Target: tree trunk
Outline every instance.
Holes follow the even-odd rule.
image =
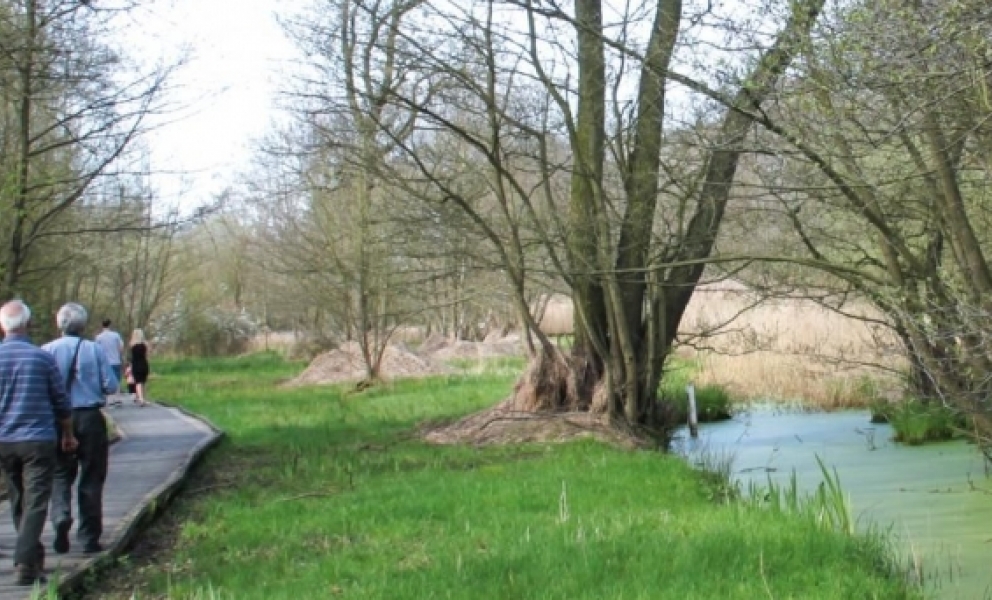
[[[38,30],[35,0],[29,0],[25,5],[25,33],[23,55],[23,60],[17,65],[19,85],[18,96],[18,136],[15,199],[11,217],[13,221],[11,235],[5,257],[3,278],[0,296],[3,300],[7,300],[15,294],[24,260],[24,235],[28,217],[27,213],[30,199],[30,184],[32,153],[32,124],[34,107],[35,44]]]
[[[714,151],[707,162],[704,184],[684,236],[671,247],[657,248],[653,236],[657,205],[665,84],[681,17],[680,1],[659,2],[642,68],[633,140],[624,181],[626,201],[617,241],[613,241],[603,187],[605,140],[605,69],[601,0],[576,0],[575,23],[578,46],[578,103],[572,142],[573,158],[567,247],[575,317],[573,350],[568,362],[556,353],[541,352],[517,389],[517,401],[536,394],[529,406],[602,410],[632,425],[664,427],[656,397],[663,366],[673,347],[680,322],[717,237],[746,135],[753,123],[753,115],[789,65],[824,4],[824,0],[801,2],[771,49],[764,53],[728,107],[721,129],[721,149]],[[673,256],[676,267],[653,261],[658,255]],[[553,383],[549,377],[565,378]]]
[[[602,266],[597,227],[606,217],[597,211],[602,190],[605,153],[605,117],[606,81],[601,0],[575,0],[576,30],[579,56],[578,101],[574,136],[572,140],[573,170],[571,181],[569,233],[567,250],[571,279],[574,313],[573,364],[577,367],[576,380],[581,383],[578,388],[583,398],[591,398],[592,390],[602,377],[607,356],[607,317],[603,290],[594,274]],[[538,356],[539,361],[550,359],[543,353]]]

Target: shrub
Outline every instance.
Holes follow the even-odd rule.
[[[219,356],[240,354],[246,350],[259,328],[255,320],[247,313],[235,310],[227,310],[217,307],[202,309],[189,304],[183,304],[172,312],[160,318],[153,328],[157,332],[156,341],[158,347],[181,355],[208,356]]]
[[[732,415],[731,406],[732,402],[731,397],[726,388],[718,385],[705,385],[696,390],[697,411],[699,420],[707,422],[730,419]]]

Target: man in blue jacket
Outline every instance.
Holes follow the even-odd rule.
[[[44,581],[44,548],[40,541],[48,511],[56,462],[56,443],[59,438],[62,452],[73,452],[77,444],[73,432],[69,401],[66,395],[62,376],[53,357],[32,344],[27,335],[31,312],[23,302],[14,299],[0,307],[0,321],[5,337],[0,347],[0,460],[8,486],[14,524],[18,534],[14,557],[16,585],[30,585]]]
[[[77,535],[85,553],[98,553],[103,549],[100,543],[103,527],[102,497],[108,469],[109,445],[107,425],[101,410],[106,405],[106,396],[113,393],[119,386],[102,347],[95,342],[82,338],[88,319],[88,314],[84,307],[75,303],[68,303],[60,308],[56,316],[57,324],[64,336],[41,347],[53,355],[66,381],[67,392],[72,404],[73,430],[79,446],[74,454],[60,453],[57,460],[51,505],[51,520],[55,530],[54,550],[61,554],[70,550],[69,533],[72,526],[72,488],[78,474],[77,488],[79,519]]]

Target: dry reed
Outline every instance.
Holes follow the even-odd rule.
[[[679,351],[681,355],[696,360],[700,367],[695,379],[698,384],[716,384],[724,386],[737,398],[749,400],[793,401],[823,409],[862,407],[880,398],[891,398],[899,392],[899,374],[905,367],[905,359],[893,334],[882,323],[882,316],[866,304],[846,304],[843,315],[810,299],[794,298],[761,301],[744,286],[730,281],[702,286],[693,297],[682,323],[683,334],[690,343]]]
[[[862,407],[879,398],[894,398],[900,390],[900,374],[907,365],[897,339],[882,323],[883,317],[865,303],[849,303],[843,308],[846,316],[808,299],[797,298],[762,300],[742,284],[731,280],[699,286],[683,318],[681,336],[686,343],[679,349],[679,356],[695,361],[700,367],[693,380],[698,385],[716,384],[726,387],[734,397],[743,400],[766,400],[794,402],[825,409]],[[555,295],[542,316],[542,329],[571,333],[571,300]],[[281,332],[255,338],[254,349],[273,349],[287,353],[303,339],[293,334]],[[420,351],[444,349],[451,344],[447,339],[436,349],[428,341]],[[475,343],[471,346],[496,351],[498,343]],[[499,356],[523,351],[518,342],[511,353],[499,347]],[[473,351],[473,356],[491,355]]]

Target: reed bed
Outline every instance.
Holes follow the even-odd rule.
[[[694,296],[683,320],[683,337],[688,341],[679,351],[679,356],[697,362],[696,384],[725,386],[736,399],[795,402],[826,410],[868,406],[880,399],[893,399],[899,394],[902,372],[907,365],[894,334],[885,326],[883,316],[864,303],[848,303],[840,313],[810,299],[796,298],[762,300],[740,284],[723,282],[701,287]]]

